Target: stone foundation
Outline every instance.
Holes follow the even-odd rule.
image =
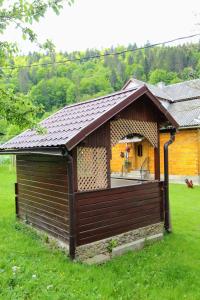
[[[115,247],[129,243],[138,240],[142,238],[146,238],[156,234],[163,233],[164,227],[163,223],[161,222],[144,227],[121,234],[105,239],[95,242],[77,247],[76,250],[76,259],[84,261],[85,260],[100,254],[109,254],[108,248],[112,248],[112,244]]]

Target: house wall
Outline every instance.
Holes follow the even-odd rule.
[[[68,180],[66,164],[66,158],[42,155],[17,155],[16,163],[17,171],[17,192],[18,214],[19,217],[27,222],[61,240],[68,241],[69,235],[69,223],[68,186]]]
[[[198,176],[198,151],[197,130],[181,130],[176,134],[175,141],[173,144],[169,146],[169,175],[185,175]],[[168,141],[170,137],[168,133],[160,133],[160,144],[161,166],[161,174],[165,173],[164,172],[164,167],[163,160],[164,162],[163,153],[163,149],[164,143]]]
[[[188,130],[180,130],[176,135],[175,142],[169,146],[169,173],[172,180],[177,181],[184,181],[185,176],[190,176],[196,182],[198,182],[200,174],[200,137],[199,130],[196,129],[192,130],[186,129]],[[111,172],[120,172],[121,164],[121,160],[119,156],[119,152],[122,147],[119,143],[113,149],[112,153],[113,161],[111,161]],[[161,175],[165,174],[164,173],[164,150],[163,152],[164,143],[168,141],[170,137],[169,133],[160,133],[160,157]],[[154,171],[154,153],[153,148],[151,145],[148,149],[148,154],[150,158],[150,171],[153,175]]]
[[[137,157],[136,150],[137,145],[142,143],[139,143],[135,143],[121,144],[117,144],[113,147],[112,148],[111,170],[112,173],[117,173],[122,172],[122,167],[123,169],[125,159],[120,157],[120,153],[122,152],[124,153],[126,149],[126,145],[130,147],[129,158],[130,163],[131,163],[128,171],[133,171],[131,170],[139,169],[145,158],[145,157],[149,156],[148,157],[152,156],[154,159],[154,153],[153,148],[150,143],[146,140],[143,140],[142,144],[143,148],[143,156],[141,157]],[[150,166],[154,173],[154,166],[153,161],[150,161]]]
[[[112,158],[110,163],[111,165],[111,172],[120,172],[124,171],[122,170],[124,165],[124,161],[125,159],[120,157],[120,153],[122,152],[124,153],[126,149],[126,144],[117,144],[113,147],[112,148]],[[132,169],[135,162],[135,153],[134,148],[133,148],[131,143],[127,145],[131,148],[129,155],[129,161],[131,161],[131,164],[129,170],[131,170]]]

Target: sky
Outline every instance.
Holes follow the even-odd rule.
[[[47,38],[54,42],[57,51],[62,51],[85,50],[88,48],[96,48],[100,49],[112,46],[121,45],[127,46],[130,43],[137,43],[138,46],[142,46],[148,41],[152,43],[160,42],[172,39],[177,37],[184,36],[200,32],[200,4],[199,0],[149,0],[140,0],[136,1],[132,0],[74,0],[74,4],[70,7],[67,4],[58,17],[51,11],[38,23],[33,23],[33,28],[38,35],[39,42],[44,42]],[[26,53],[30,51],[37,50],[37,47],[29,42],[22,41],[20,34],[12,25],[6,31],[3,36],[3,40],[17,41],[22,53]],[[186,41],[199,41],[200,37]]]

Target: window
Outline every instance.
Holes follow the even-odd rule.
[[[142,144],[141,144],[137,146],[137,156],[142,157],[143,155],[143,149]]]

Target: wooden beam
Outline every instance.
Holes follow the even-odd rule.
[[[157,134],[158,136],[158,140],[157,138],[158,142],[157,147],[154,148],[154,168],[155,180],[160,180],[160,138],[159,127],[158,125],[158,130]]]
[[[200,182],[200,129],[197,129],[197,147],[198,151],[197,155],[198,157],[197,156],[198,162],[198,170],[199,184]]]

